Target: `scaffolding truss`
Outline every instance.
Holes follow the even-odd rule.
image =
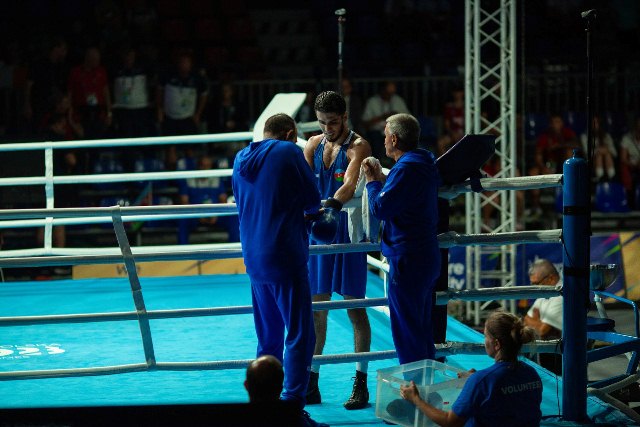
[[[467,134],[497,134],[495,156],[490,160],[493,176],[503,178],[516,177],[516,0],[465,0],[465,130]],[[517,193],[512,191],[496,191],[479,193],[467,193],[465,197],[466,221],[466,233],[477,233],[512,232],[516,230],[516,203]],[[509,245],[490,247],[466,247],[466,281],[468,289],[477,289],[489,286],[515,286],[515,262],[516,246]],[[515,301],[466,302],[466,317],[478,325],[488,309],[499,303],[506,309],[515,312]]]

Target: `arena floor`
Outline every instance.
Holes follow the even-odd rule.
[[[0,381],[0,408],[14,408],[247,402],[247,397],[243,385],[244,370],[164,372],[144,372],[88,377]],[[3,326],[0,335],[0,372],[19,370],[78,368],[145,362],[137,321],[123,321],[31,326]],[[251,315],[225,316],[159,320],[151,321],[156,358],[160,362],[229,360],[254,358],[256,342]],[[23,282],[3,283],[0,289],[0,316],[17,316],[74,313],[89,313],[134,310],[127,279],[85,279],[41,282]],[[141,278],[147,310],[250,305],[250,289],[247,275],[217,275],[163,278]],[[376,369],[397,365],[397,360],[370,362],[369,386],[372,406],[361,411],[346,411],[341,405],[350,394],[354,369],[352,364],[325,365],[321,368],[320,386],[323,398],[322,405],[307,407],[313,418],[334,426],[384,424],[375,415]],[[352,352],[352,335],[350,323],[343,309],[330,313],[326,354]],[[543,416],[559,414],[562,384],[555,376],[538,367],[544,385]],[[393,349],[388,316],[369,308],[372,327],[372,351]],[[617,425],[633,425],[632,421],[595,398],[588,400],[588,414],[596,422]],[[450,317],[448,339],[454,341],[483,342],[482,335]],[[466,369],[487,367],[492,361],[487,356],[451,356],[446,363]],[[382,296],[382,281],[370,272],[368,297]],[[573,425],[548,418],[543,425]]]

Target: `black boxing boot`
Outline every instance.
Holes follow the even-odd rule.
[[[369,394],[367,384],[367,374],[356,370],[356,375],[354,378],[354,383],[351,396],[344,404],[344,407],[348,410],[362,409],[368,406]]]
[[[311,371],[307,390],[306,395],[306,405],[321,404],[321,396],[319,388],[319,373]]]

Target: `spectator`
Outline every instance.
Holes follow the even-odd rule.
[[[181,204],[226,203],[228,198],[229,179],[217,177],[209,177],[207,178],[189,178],[180,182],[179,191]],[[179,219],[179,231],[178,244],[189,244],[189,233],[199,224],[207,226],[211,226],[215,225],[223,227],[229,234],[228,241],[233,242],[239,241],[239,228],[237,216],[231,214],[230,216],[210,217],[204,217],[196,219]],[[213,159],[208,156],[203,156],[198,161],[198,170],[209,170],[213,169]],[[221,159],[218,163],[218,168],[229,168],[228,159]]]
[[[75,114],[68,95],[60,93],[58,93],[55,98],[53,110],[48,112],[43,116],[39,129],[45,135],[48,140],[57,141],[72,140],[84,138],[84,129]]]
[[[193,60],[191,54],[183,51],[177,58],[176,69],[162,80],[158,88],[157,97],[157,120],[162,126],[163,135],[190,135],[198,133],[204,108],[206,104],[208,93],[207,83],[203,76],[195,72],[193,68]]]
[[[593,155],[593,163],[595,170],[595,177],[599,180],[603,180],[605,171],[609,180],[613,179],[616,173],[614,159],[617,158],[617,151],[614,144],[613,139],[609,133],[604,130],[601,126],[600,118],[596,115],[593,119],[593,136],[595,141]],[[588,148],[587,133],[581,135],[581,141],[584,157],[588,156]]]
[[[632,202],[632,206],[636,209],[640,209],[637,198],[633,194],[640,185],[640,118],[637,118],[633,129],[622,137],[621,146],[621,160],[620,164],[621,170],[621,179],[625,187],[630,194]]]
[[[66,61],[68,50],[67,44],[65,40],[61,38],[54,38],[51,43],[46,57],[34,63],[30,66],[27,89],[27,118],[32,119],[34,123],[38,126],[42,123],[42,118],[47,111],[50,111],[54,104],[54,98],[63,94],[67,94],[68,90],[69,67]]]
[[[384,149],[384,131],[387,118],[398,113],[410,113],[404,101],[400,96],[396,94],[397,89],[395,83],[391,81],[385,81],[380,85],[378,94],[373,96],[367,100],[362,118],[363,123],[367,131],[366,138],[370,143],[373,151],[373,156],[387,162]]]
[[[103,138],[112,120],[112,109],[106,69],[101,64],[101,58],[100,51],[94,47],[90,47],[85,52],[84,63],[73,68],[69,77],[68,87],[73,107],[79,116],[87,139]]]
[[[72,140],[82,136],[82,128],[80,124],[74,121],[71,107],[67,96],[63,95],[57,104],[55,111],[48,116],[44,135],[48,141],[61,141]],[[73,150],[59,150],[54,150],[54,176],[77,175],[81,173],[81,168],[79,167],[77,153]],[[54,208],[80,207],[80,201],[76,185],[68,184],[59,184],[54,187]],[[58,247],[66,247],[66,231],[65,226],[54,226],[53,231],[53,246]],[[36,239],[39,245],[44,244],[44,228],[37,228]],[[69,268],[55,268],[54,273],[59,274],[68,274]]]
[[[538,139],[535,151],[535,165],[529,169],[529,175],[536,175],[562,173],[562,165],[564,161],[572,155],[572,150],[578,147],[576,135],[570,128],[564,126],[563,118],[559,114],[555,113],[550,116],[550,123],[549,127]],[[525,215],[530,216],[540,216],[542,213],[540,206],[540,190],[531,190],[531,205],[530,210],[525,211]]]
[[[561,295],[553,297],[536,299],[524,318],[524,324],[534,329],[539,337],[546,340],[561,338],[563,318],[563,299]],[[554,286],[562,285],[558,271],[552,263],[546,259],[536,259],[529,270],[529,277],[531,285],[537,285]],[[561,376],[562,370],[562,366],[561,355],[553,354],[539,354],[539,361],[542,366],[555,373]]]
[[[348,127],[360,135],[364,133],[362,121],[363,105],[361,97],[353,91],[353,86],[351,81],[348,77],[343,77],[342,84],[342,95],[347,105],[348,123]]]
[[[200,132],[202,115],[208,98],[208,86],[205,78],[200,74],[194,71],[192,54],[182,51],[177,58],[176,67],[172,72],[162,78],[158,87],[156,103],[157,107],[157,122],[161,132],[164,136],[183,135],[194,135]],[[174,169],[177,161],[176,146],[167,146],[165,154],[165,162],[168,170]]]
[[[148,74],[137,62],[137,51],[131,47],[123,50],[121,67],[116,71],[113,85],[114,91],[114,105],[116,125],[119,137],[141,137],[150,135],[150,127],[148,91],[149,85]]]
[[[482,425],[534,427],[540,425],[541,417],[542,385],[540,377],[533,367],[518,360],[518,354],[523,344],[532,341],[535,335],[532,329],[524,326],[515,315],[503,312],[493,312],[486,321],[484,330],[486,354],[496,361],[491,367],[476,372],[473,368],[469,371],[468,378],[460,394],[448,412],[443,411],[434,405],[435,397],[429,396],[422,397],[413,381],[407,386],[402,385],[400,389],[402,397],[413,404],[430,419],[440,426]],[[413,407],[407,408],[393,401],[388,405],[411,418]]]
[[[211,108],[211,117],[210,121],[211,125],[210,131],[214,133],[220,133],[246,131],[249,127],[247,121],[247,115],[245,107],[236,97],[234,88],[231,83],[224,83],[221,85],[219,98]]]
[[[578,147],[576,135],[571,129],[565,126],[562,117],[558,114],[552,114],[550,117],[550,124],[548,130],[539,137],[536,145],[535,160],[535,166],[530,174],[534,175],[562,173],[562,165],[564,161],[572,155],[572,150]]]
[[[248,393],[250,402],[255,403],[266,402],[278,402],[283,388],[284,372],[281,362],[275,357],[271,355],[263,355],[251,362],[247,368],[246,373],[246,378],[244,385]]]

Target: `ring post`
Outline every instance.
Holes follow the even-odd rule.
[[[589,281],[590,227],[589,172],[587,163],[583,158],[577,157],[574,150],[574,155],[564,163],[563,170],[564,183],[563,190],[563,270],[564,276],[563,299],[563,326],[562,337],[564,350],[562,356],[563,376],[562,411],[564,420],[580,422],[587,419],[586,409],[587,387],[587,337],[586,322],[589,300]]]

